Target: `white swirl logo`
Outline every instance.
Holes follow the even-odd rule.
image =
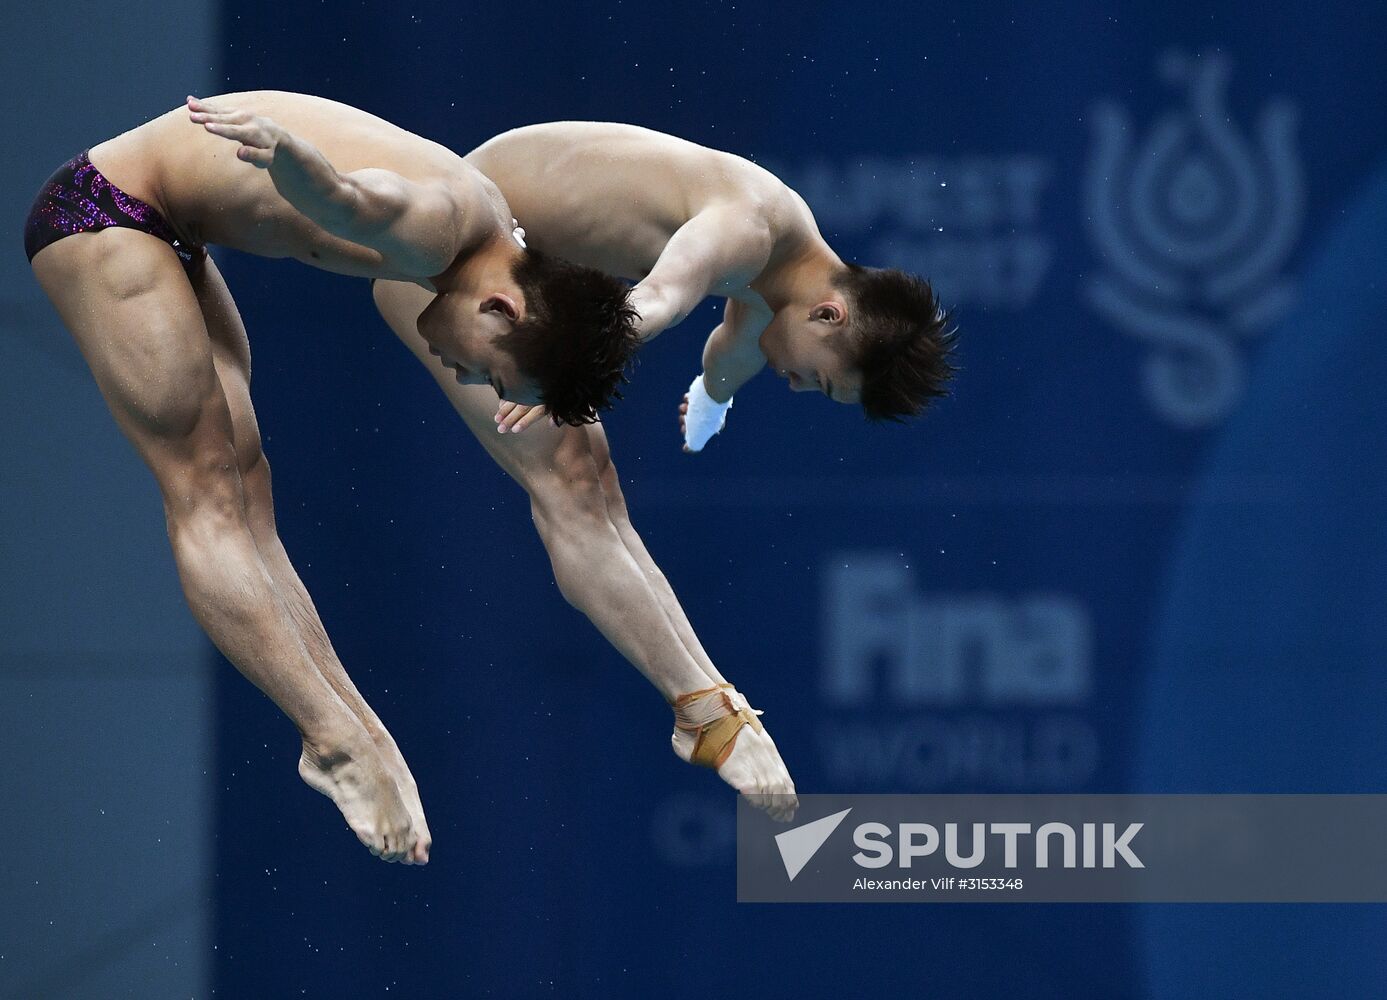
[[[1089,227],[1106,271],[1087,282],[1088,301],[1108,322],[1152,347],[1143,374],[1145,391],[1160,415],[1186,429],[1210,425],[1225,415],[1240,397],[1245,375],[1238,339],[1259,333],[1283,314],[1293,300],[1293,284],[1279,272],[1298,235],[1303,211],[1303,182],[1292,142],[1296,114],[1286,101],[1270,102],[1258,120],[1254,145],[1234,127],[1224,101],[1231,61],[1223,54],[1207,53],[1193,59],[1170,52],[1158,64],[1165,80],[1188,89],[1189,107],[1162,116],[1136,150],[1125,110],[1108,101],[1094,108],[1096,147],[1083,188]]]

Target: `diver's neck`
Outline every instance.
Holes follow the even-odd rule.
[[[810,241],[778,261],[774,259],[750,285],[751,289],[759,295],[771,310],[777,312],[796,303],[812,305],[823,299],[825,292],[833,286],[835,275],[845,267],[840,258],[820,239]]]
[[[498,232],[490,236],[480,245],[467,252],[459,254],[444,272],[427,279],[426,286],[440,294],[448,292],[475,293],[484,286],[509,283],[515,261],[523,252],[509,232]]]

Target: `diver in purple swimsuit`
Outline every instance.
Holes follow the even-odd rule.
[[[337,273],[410,281],[439,294],[418,327],[460,382],[492,384],[505,399],[546,403],[559,421],[582,424],[611,402],[638,341],[624,283],[526,250],[508,206],[493,184],[453,152],[356,109],[307,95],[260,92],[196,101],[97,146],[63,166],[42,189],[26,226],[25,243],[36,276],[76,339],[118,423],[159,481],[180,580],[192,612],[221,652],[291,718],[303,740],[298,772],[310,786],[330,797],[370,852],[391,861],[426,863],[431,841],[417,787],[393,738],[351,683],[275,530],[269,473],[249,392],[250,350],[239,312],[205,245],[217,244],[268,257],[291,257]]]
[[[42,188],[27,219],[25,230],[25,249],[29,260],[51,243],[79,232],[92,232],[111,227],[123,227],[145,232],[170,244],[191,277],[207,255],[205,247],[199,244],[184,244],[156,208],[115,188],[91,163],[86,150],[58,169]]]

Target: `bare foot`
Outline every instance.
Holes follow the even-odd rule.
[[[370,743],[365,741],[358,746],[325,751],[315,750],[305,741],[298,772],[308,785],[331,799],[337,806],[351,829],[372,854],[392,863],[404,860],[414,852],[418,838],[412,826],[411,817],[395,781]]]
[[[774,819],[781,822],[791,822],[798,807],[798,800],[792,779],[769,732],[763,729],[759,734],[749,727],[744,727],[739,734],[731,755],[717,772],[727,783],[749,797],[751,804],[763,809]]]
[[[393,738],[383,727],[378,729],[368,726],[382,761],[393,778],[409,816],[416,839],[415,846],[403,860],[405,864],[427,865],[432,842],[416,782]]]
[[[752,805],[766,810],[771,817],[781,822],[791,821],[799,805],[793,782],[773,740],[764,727],[759,733],[751,725],[743,725],[737,732],[730,752],[717,770],[720,777],[739,792],[747,796]],[[714,692],[702,705],[692,704],[677,714],[677,721],[681,716],[704,724],[731,713],[714,705],[721,697]],[[699,733],[677,725],[672,736],[673,751],[685,762],[691,762]],[[739,706],[745,704],[744,696],[732,689],[731,694]]]

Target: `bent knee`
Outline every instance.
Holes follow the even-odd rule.
[[[543,477],[530,492],[532,519],[546,543],[566,533],[585,532],[595,528],[611,528],[605,498],[595,475],[582,479],[570,477]]]
[[[247,518],[252,531],[258,540],[265,540],[276,533],[272,491],[272,483],[269,461],[260,450],[247,466],[241,470],[242,490]]]
[[[620,527],[629,519],[617,469],[611,459],[609,451],[605,448],[594,449],[593,458],[594,472],[608,516],[612,523]]]
[[[615,466],[608,455],[595,460],[597,478],[609,505],[615,505],[624,506],[619,477]]]
[[[191,448],[177,450],[171,454],[155,460],[155,474],[161,489],[167,514],[171,522],[192,518],[245,522],[245,502],[242,479],[233,442],[226,438],[221,440],[206,440]]]
[[[248,478],[253,474],[262,475],[268,480],[268,462],[264,454],[258,427],[252,421],[246,426],[237,421],[234,431],[234,442],[237,465],[243,478]]]
[[[160,446],[161,450],[186,453],[189,457],[208,440],[232,440],[230,416],[214,372],[210,366],[187,365],[180,370],[164,370],[160,365],[158,356],[151,354],[150,358],[129,357],[127,367],[136,366],[153,374],[134,385],[122,385],[119,403],[112,406],[138,429],[139,436]]]
[[[604,509],[603,491],[600,473],[580,433],[565,435],[553,452],[542,461],[523,471],[521,482],[531,498],[532,505],[542,510],[553,508],[598,512]]]

